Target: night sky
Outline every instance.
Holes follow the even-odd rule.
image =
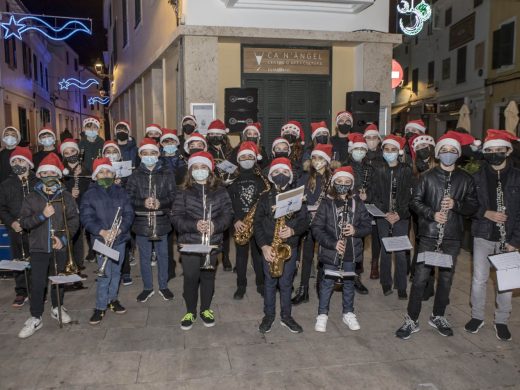
[[[89,66],[93,65],[98,58],[102,60],[102,53],[106,48],[106,33],[103,26],[103,0],[22,0],[26,7],[34,14],[40,14],[84,18],[91,18],[93,25],[93,35],[79,34],[72,36],[67,42],[79,55],[81,64]]]

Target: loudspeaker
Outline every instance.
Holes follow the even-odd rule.
[[[242,132],[246,126],[258,121],[258,110],[254,109],[248,110],[240,109],[238,110],[225,111],[225,123],[227,128],[232,132]]]
[[[379,116],[379,112],[375,113],[352,112],[354,122],[352,131],[354,132],[363,133],[368,125],[372,123],[378,126]]]
[[[380,106],[380,92],[362,91],[351,91],[346,94],[346,109],[352,113],[360,112],[365,113],[377,113],[379,116]]]
[[[225,88],[225,111],[246,110],[258,110],[258,88]]]

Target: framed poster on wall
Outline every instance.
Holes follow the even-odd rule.
[[[215,107],[215,103],[190,103],[190,113],[196,117],[198,126],[197,125],[197,130],[202,134],[206,135],[209,124],[214,120],[216,116]]]

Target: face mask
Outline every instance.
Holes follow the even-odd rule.
[[[201,152],[205,149],[199,148],[190,148],[189,150],[189,154],[191,155],[199,152]]]
[[[287,134],[282,137],[285,138],[290,144],[294,144],[296,142],[297,138],[297,136],[292,134]]]
[[[209,171],[206,169],[194,169],[192,172],[192,176],[195,181],[205,181],[209,176]]]
[[[421,159],[417,159],[415,163],[418,171],[421,172],[423,172],[429,169],[429,164],[425,162],[425,161]]]
[[[79,160],[79,156],[80,155],[76,154],[64,158],[66,162],[68,162],[70,164],[74,164],[78,162]]]
[[[101,178],[97,180],[98,185],[105,189],[109,188],[114,182],[114,178],[110,178],[106,177],[108,178]]]
[[[446,166],[451,166],[455,164],[459,157],[458,154],[446,152],[442,153],[440,153],[438,157],[442,164]]]
[[[55,142],[54,138],[50,137],[46,137],[40,140],[41,144],[45,147],[49,147],[53,145]]]
[[[153,166],[158,162],[158,157],[156,156],[143,156],[141,159],[142,163],[146,166],[148,167]]]
[[[377,140],[367,140],[366,142],[370,151],[374,151],[378,148],[379,144],[379,141]]]
[[[499,152],[497,153],[484,153],[483,156],[486,161],[491,165],[496,165],[494,166],[500,165],[506,160],[507,156],[505,152]]]
[[[398,153],[394,152],[383,152],[383,157],[387,163],[391,163],[396,161],[398,157]]]
[[[17,144],[17,140],[16,137],[10,135],[3,137],[3,141],[7,146],[11,147],[16,145]]]
[[[176,153],[177,149],[178,149],[177,145],[173,145],[169,144],[171,145],[165,145],[163,148],[164,152],[168,154],[172,154]]]
[[[327,163],[324,161],[322,161],[312,160],[311,163],[314,169],[318,171],[324,167]]]
[[[24,166],[16,164],[17,165],[13,165],[12,168],[13,173],[17,175],[22,175],[26,173],[28,169],[26,166]]]
[[[334,183],[334,188],[335,190],[338,194],[343,195],[348,194],[351,189],[352,186],[350,185],[342,184],[338,184]]]
[[[329,139],[328,135],[318,135],[320,136],[316,136],[315,139],[318,145],[319,144],[327,144]]]
[[[415,152],[418,159],[423,160],[427,160],[431,155],[431,151],[429,147],[421,149]]]
[[[91,138],[96,138],[98,134],[98,131],[96,130],[85,130],[85,133],[86,137]]]
[[[248,170],[253,168],[254,167],[255,161],[253,160],[242,160],[244,161],[239,161],[239,164],[243,169]]]
[[[189,135],[192,134],[195,129],[196,128],[192,125],[190,124],[186,124],[182,126],[183,132],[184,133]]]
[[[55,187],[59,187],[60,184],[58,176],[49,176],[45,177],[42,177],[41,180],[46,187],[50,189],[52,189]],[[55,192],[55,191],[56,190],[52,191]]]
[[[108,153],[104,156],[108,158],[111,162],[115,162],[119,161],[119,154],[117,153]]]
[[[258,143],[258,137],[252,137],[248,136],[247,138],[246,136],[246,141],[249,141],[255,143],[255,144]]]
[[[117,140],[121,141],[125,141],[128,140],[129,136],[129,134],[123,131],[119,132],[117,132],[116,135]]]
[[[275,185],[282,189],[286,187],[289,183],[290,179],[290,177],[283,174],[279,174],[276,176],[272,176],[272,180]]]
[[[358,162],[362,161],[365,157],[366,155],[366,151],[364,150],[356,150],[352,151],[352,159],[357,162]]]
[[[209,136],[208,138],[208,142],[213,145],[221,145],[223,142],[223,137],[221,136]]]
[[[350,132],[353,126],[347,123],[343,123],[338,125],[338,131],[342,134],[346,134]]]
[[[276,152],[275,150],[274,154],[275,158],[283,157],[288,158],[289,156],[289,152],[287,151],[280,151]]]

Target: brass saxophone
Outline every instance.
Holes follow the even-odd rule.
[[[288,244],[284,243],[284,240],[280,237],[280,233],[281,229],[285,227],[285,216],[277,218],[275,226],[273,240],[271,245],[275,254],[273,262],[269,263],[269,270],[271,277],[278,278],[282,275],[284,267],[284,262],[290,259],[292,253],[292,249]]]
[[[256,211],[258,204],[258,199],[257,201],[246,215],[243,220],[245,227],[242,231],[235,231],[233,237],[237,245],[244,245],[248,243],[251,239],[253,235],[254,231],[253,224]],[[259,195],[259,197],[266,192],[270,191],[271,186],[267,179],[262,175],[258,168],[255,173],[261,178],[264,183],[265,188]]]

